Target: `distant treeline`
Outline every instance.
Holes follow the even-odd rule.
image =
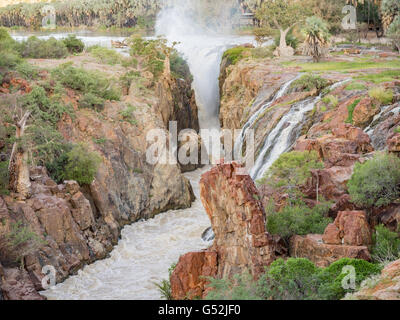
[[[101,27],[134,27],[138,25],[145,27],[149,27],[154,19],[159,9],[159,1],[151,0],[71,0],[69,1],[59,1],[48,3],[22,3],[5,7],[0,9],[0,25],[6,27],[11,27],[18,26],[36,29],[42,27],[42,21],[46,14],[44,7],[49,4],[55,8],[57,26],[70,27],[88,26]]]

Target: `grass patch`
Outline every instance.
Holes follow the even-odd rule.
[[[348,119],[344,122],[348,123],[353,124],[353,114],[355,109],[359,103],[360,103],[361,99],[356,99],[352,104],[348,106]]]
[[[380,101],[381,104],[386,105],[391,104],[393,100],[393,96],[394,96],[393,90],[390,89],[386,90],[385,88],[379,87],[375,87],[369,90],[369,96],[379,101]]]
[[[240,46],[238,47],[236,47],[229,49],[224,53],[223,58],[229,59],[228,60],[232,63],[230,64],[234,65],[239,62],[239,61],[245,57],[243,53],[246,51],[249,51],[249,48],[248,48]]]
[[[114,65],[122,63],[124,59],[123,58],[119,53],[114,50],[106,48],[99,46],[93,46],[89,48],[88,47],[88,52],[90,52],[92,56],[93,56],[100,62],[104,64]]]
[[[367,89],[366,85],[363,84],[359,82],[352,82],[352,83],[348,85],[348,86],[344,89],[348,91],[357,90],[365,90]]]
[[[357,79],[365,81],[372,82],[377,84],[386,82],[390,82],[400,78],[400,69],[396,69],[398,70],[386,70],[382,72],[374,74],[369,74],[357,77],[355,78]]]
[[[391,69],[400,68],[400,60],[382,61],[377,61],[362,59],[358,59],[354,61],[342,61],[311,63],[285,62],[281,64],[288,67],[300,67],[303,72],[313,72],[336,71],[355,71],[365,69],[384,68]],[[399,72],[400,71],[396,71],[398,76]]]

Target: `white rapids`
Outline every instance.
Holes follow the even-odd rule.
[[[172,264],[177,262],[180,256],[188,252],[207,248],[212,243],[203,241],[201,236],[205,229],[209,227],[210,223],[199,198],[199,181],[201,174],[210,168],[204,168],[184,175],[191,181],[197,199],[189,209],[179,210],[174,210],[158,215],[153,219],[135,223],[123,229],[121,239],[108,258],[86,266],[74,276],[48,290],[41,293],[51,300],[151,300],[161,299],[160,294],[155,284],[168,277],[168,269]]]

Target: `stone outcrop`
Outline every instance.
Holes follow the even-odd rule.
[[[370,300],[400,300],[400,259],[391,263],[385,267],[379,277],[374,277],[366,282],[359,291],[346,297],[345,299]]]
[[[242,167],[235,163],[219,164],[203,175],[200,183],[201,199],[212,224],[215,235],[214,243],[211,248],[203,252],[187,254],[181,258],[171,277],[172,292],[175,298],[184,299],[188,293],[193,297],[192,291],[198,296],[205,296],[204,281],[199,280],[204,273],[214,275],[219,278],[231,277],[236,274],[247,271],[256,278],[263,272],[265,267],[274,261],[276,253],[276,240],[266,232],[265,224],[266,220],[264,209],[259,199],[259,194],[250,176],[237,174]]]
[[[367,246],[372,244],[372,238],[369,223],[368,225],[366,214],[364,211],[343,211],[338,213],[338,215],[335,221],[327,227],[323,236],[323,240],[325,244],[356,246]]]
[[[308,258],[320,267],[325,267],[338,260],[345,257],[370,261],[371,258],[368,247],[372,242],[370,227],[367,221],[365,212],[361,211],[343,211],[338,213],[336,220],[332,224],[328,225],[323,235],[292,236],[290,243],[290,256],[297,257]]]
[[[362,259],[368,261],[372,260],[370,254],[366,246],[351,246],[335,245],[323,244],[322,235],[308,235],[306,236],[292,236],[290,243],[290,248],[289,252],[291,257],[306,258],[308,259],[320,267],[327,267],[332,263],[342,258],[348,257],[346,258]]]

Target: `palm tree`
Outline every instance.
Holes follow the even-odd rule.
[[[327,23],[317,16],[313,16],[306,19],[306,24],[303,30],[306,37],[304,44],[303,50],[303,54],[308,55],[313,57],[314,62],[319,62],[321,58],[326,55],[329,47],[329,41],[330,35]]]

